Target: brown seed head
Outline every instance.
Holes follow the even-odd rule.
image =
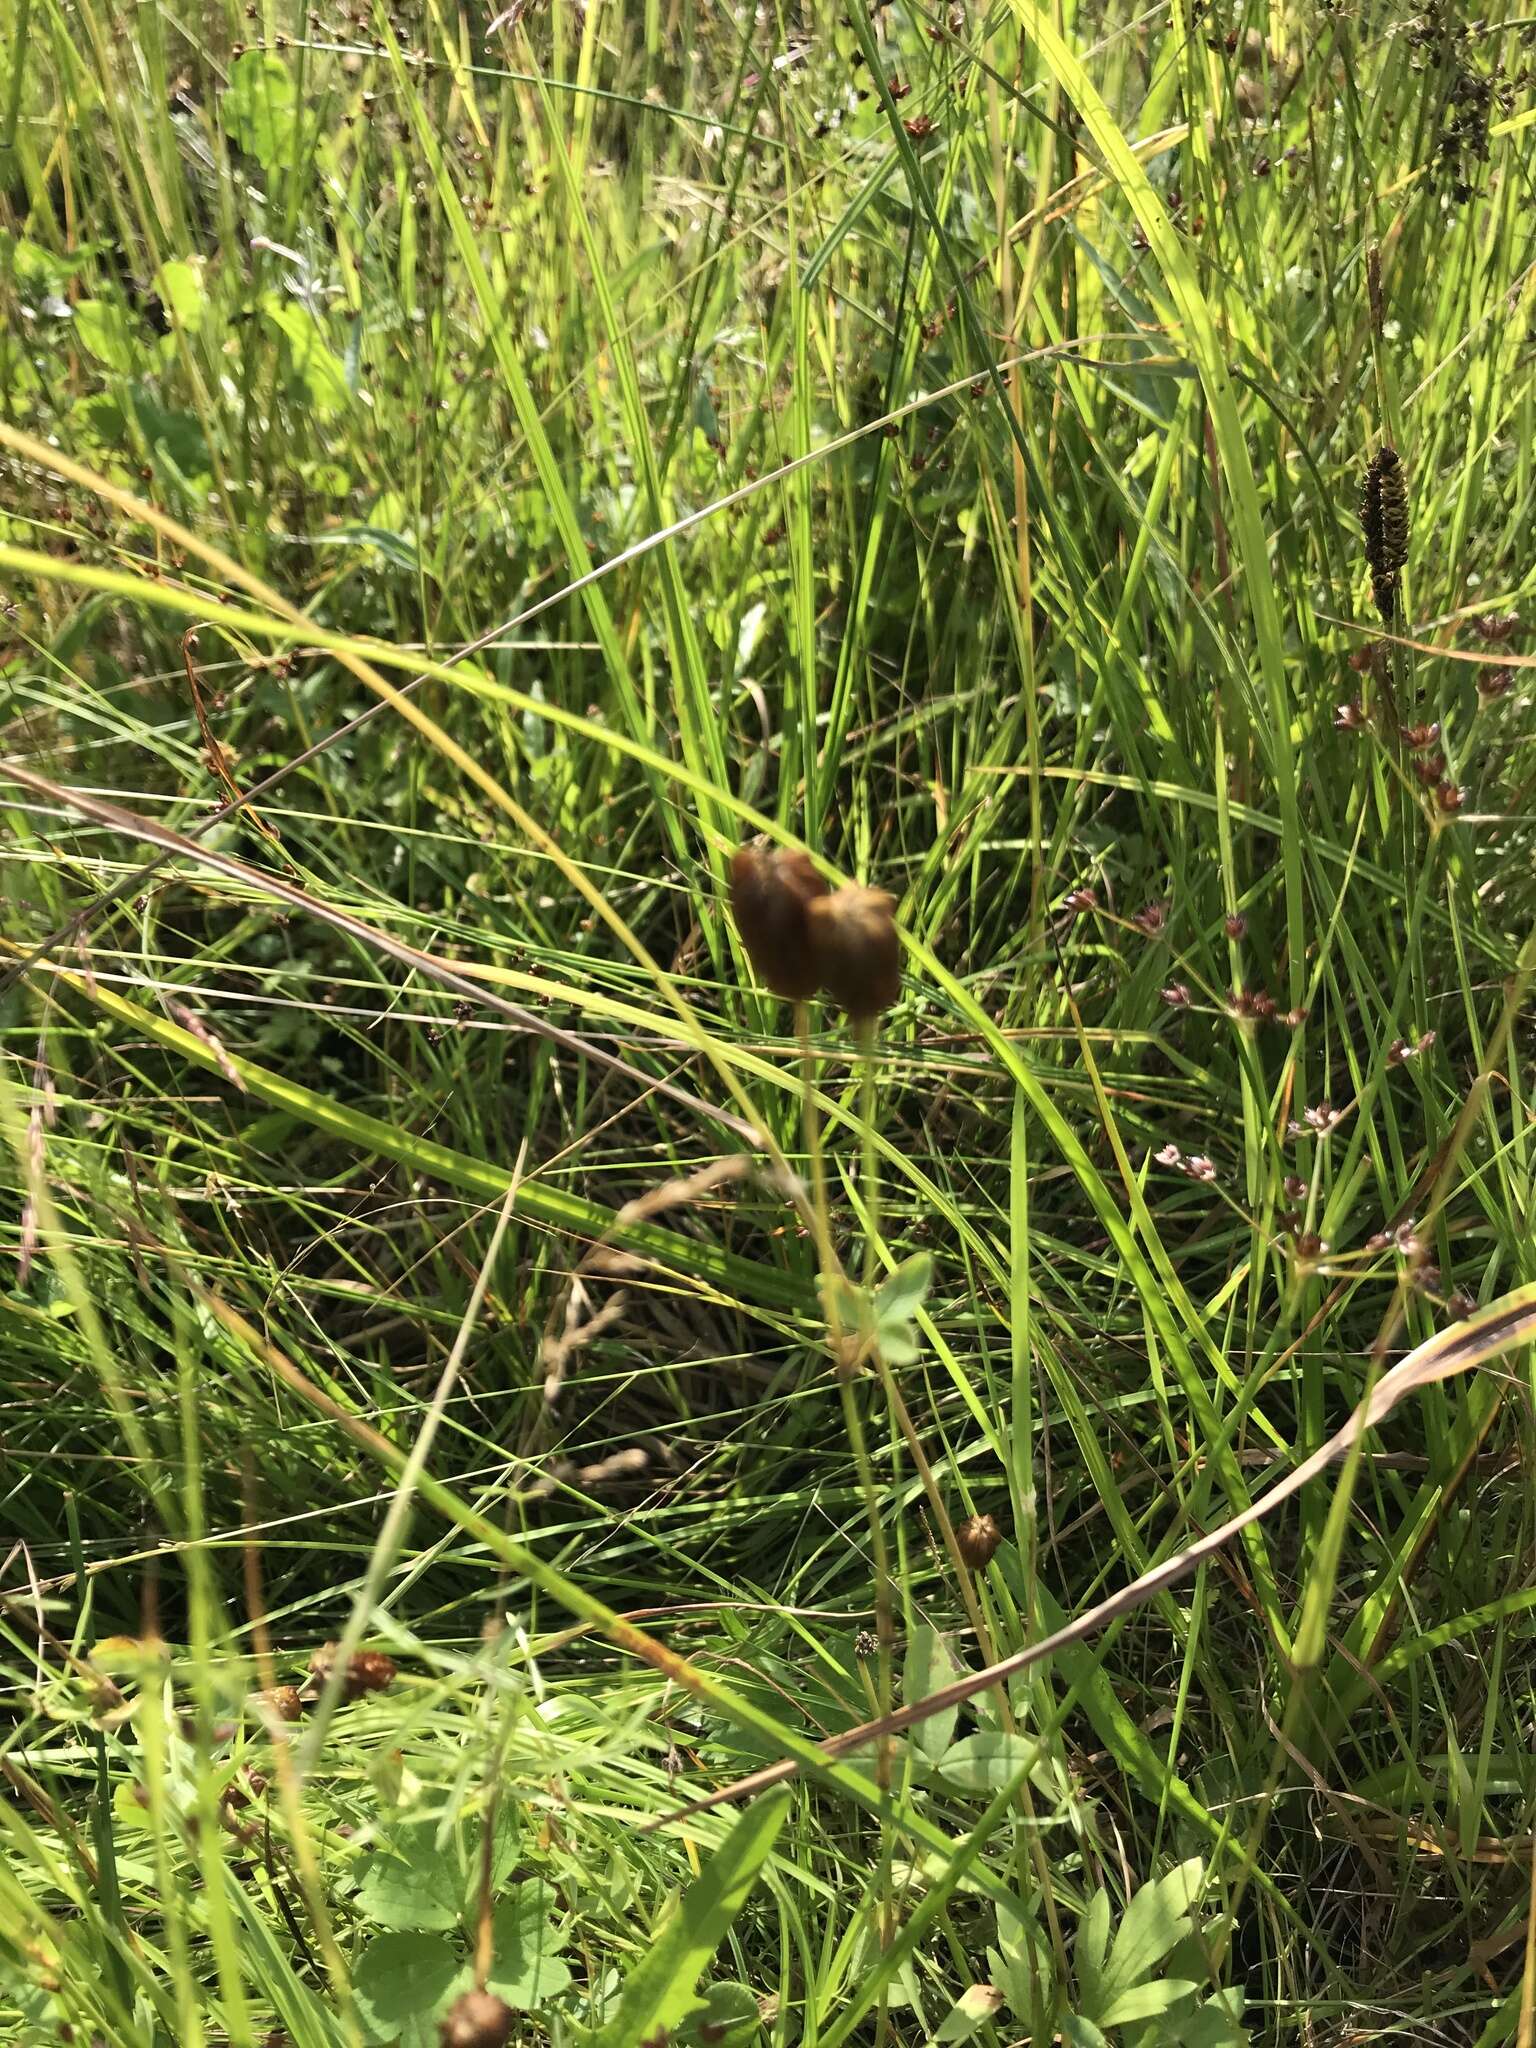
[[[900,947],[893,916],[896,900],[885,891],[852,884],[808,903],[806,916],[817,977],[824,992],[856,1022],[872,1020],[895,1003],[900,993]]]
[[[449,2010],[440,2027],[439,2038],[443,2048],[504,2048],[511,2035],[514,2018],[513,2009],[497,1996],[482,1990],[471,1990],[460,1997]]]
[[[785,1000],[806,1001],[815,991],[819,975],[807,925],[807,906],[829,894],[828,886],[805,853],[755,842],[738,849],[731,862],[731,904],[739,935],[756,971],[771,990]]]
[[[973,1515],[955,1529],[957,1547],[967,1566],[974,1571],[985,1569],[1003,1541],[1001,1529],[994,1517],[988,1514]]]
[[[1505,614],[1485,614],[1477,623],[1477,630],[1486,642],[1498,644],[1510,639],[1520,626],[1520,616],[1516,611]]]
[[[298,1687],[288,1684],[273,1687],[262,1696],[264,1704],[268,1707],[284,1722],[294,1722],[301,1718],[303,1707],[302,1699]]]
[[[353,1654],[346,1668],[343,1683],[343,1696],[350,1701],[389,1688],[398,1673],[394,1661],[384,1653],[360,1649]],[[333,1642],[323,1646],[314,1653],[310,1662],[310,1672],[323,1685],[328,1681],[335,1663],[339,1645]]]

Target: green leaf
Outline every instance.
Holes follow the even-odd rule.
[[[1062,2016],[1061,2027],[1062,2038],[1073,2048],[1108,2048],[1107,2038],[1093,2022],[1080,2015],[1067,2014]]]
[[[374,550],[393,566],[415,575],[421,568],[420,558],[414,543],[404,535],[382,527],[358,523],[353,523],[334,528],[312,537],[311,546],[349,546]]]
[[[748,1986],[737,1981],[725,1980],[710,1985],[706,1991],[703,2005],[689,2017],[685,2031],[687,2038],[699,2042],[701,2048],[745,2048],[762,2024],[758,2000]]]
[[[1203,1883],[1203,1866],[1198,1857],[1180,1865],[1160,1879],[1146,1882],[1132,1899],[1122,1919],[1103,1978],[1103,1995],[1113,2003],[1124,1992],[1148,1977],[1160,1961],[1191,1931],[1188,1907]]]
[[[1100,2024],[1105,2027],[1124,2025],[1158,2016],[1195,1992],[1197,1988],[1193,1983],[1178,1979],[1164,1979],[1135,1985],[1119,1994],[1100,2016]]]
[[[418,1933],[386,1933],[369,1942],[353,1974],[353,1989],[358,2015],[367,2038],[373,2042],[399,2044],[399,2048],[437,2048],[437,2023],[452,2001],[470,1987],[473,1975],[467,1963],[448,1943],[433,1935]]]
[[[495,1812],[489,1860],[489,1884],[491,1896],[499,1900],[522,1856],[524,1841],[519,1811],[514,1801],[500,1801]],[[470,1832],[468,1862],[474,1893],[470,1911],[477,1911],[484,1844],[484,1825],[472,1828]]]
[[[436,1824],[422,1823],[402,1830],[367,1861],[357,1897],[358,1909],[378,1926],[394,1929],[449,1929],[461,1924],[459,1871],[452,1853],[436,1846]]]
[[[95,244],[80,243],[65,255],[35,241],[0,231],[0,272],[11,266],[16,284],[28,293],[61,294],[71,278],[87,265],[95,251]]]
[[[1242,1991],[1235,1985],[1217,1992],[1201,2004],[1197,2011],[1181,2022],[1179,2029],[1180,2048],[1248,2048],[1249,2035],[1241,2020],[1244,2003]]]
[[[179,259],[163,263],[155,273],[154,286],[173,325],[191,331],[201,326],[207,305],[200,266],[192,261]]]
[[[946,1639],[927,1622],[920,1622],[909,1635],[902,1679],[902,1702],[909,1707],[931,1696],[962,1674],[951,1652]],[[927,1762],[937,1764],[950,1746],[959,1711],[958,1707],[938,1713],[916,1724],[912,1732],[913,1745]]]
[[[292,366],[318,412],[330,416],[351,403],[343,363],[325,339],[317,315],[312,309],[295,301],[281,301],[270,294],[261,304],[268,321],[287,338]]]
[[[1111,1902],[1107,1890],[1100,1888],[1091,1897],[1080,1921],[1073,1953],[1073,1964],[1077,1983],[1079,2003],[1086,2012],[1097,2012],[1104,2004],[1103,1973],[1110,1932]]]
[[[845,1335],[866,1336],[873,1332],[873,1323],[870,1301],[866,1293],[842,1273],[833,1276],[830,1283],[824,1278],[818,1283],[829,1322],[834,1320]]]
[[[81,344],[95,357],[111,370],[130,375],[137,367],[141,353],[123,308],[119,303],[92,299],[79,301],[75,308],[74,328]]]
[[[694,2007],[697,1980],[748,1899],[789,1810],[790,1795],[776,1790],[750,1806],[658,1933],[648,1953],[626,1979],[616,2010],[597,2036],[597,2048],[639,2048],[639,2044],[678,2025]]]
[[[980,2026],[992,2018],[1004,2001],[1003,1993],[991,1984],[973,1984],[968,1988],[936,2031],[933,2039],[942,2043],[952,2043],[966,2040]]]
[[[944,1778],[964,1790],[980,1793],[996,1793],[1027,1766],[1032,1772],[1042,1757],[1041,1745],[1035,1738],[1003,1731],[983,1731],[963,1739],[947,1750],[937,1767]]]
[[[535,2011],[569,1987],[572,1975],[558,1953],[563,1941],[550,1921],[554,1906],[553,1892],[539,1879],[516,1886],[494,1911],[492,1922],[493,1964],[487,1979],[487,1988],[517,2011]]]
[[[236,58],[230,68],[230,82],[221,99],[224,124],[239,146],[269,171],[289,159],[297,123],[296,95],[293,79],[285,62],[273,53],[250,50]]]
[[[930,1287],[933,1267],[932,1255],[924,1250],[901,1262],[880,1285],[875,1296],[875,1312],[878,1321],[883,1324],[888,1321],[904,1323],[910,1320],[925,1301]]]
[[[913,1364],[922,1356],[922,1348],[913,1336],[910,1324],[886,1322],[879,1325],[878,1336],[879,1348],[887,1364],[899,1366]]]

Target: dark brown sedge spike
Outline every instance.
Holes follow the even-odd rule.
[[[895,1003],[900,993],[900,945],[894,921],[895,899],[886,892],[852,883],[807,905],[807,921],[818,980],[825,993],[857,1023],[871,1021]]]
[[[485,1990],[472,1990],[463,1994],[448,2011],[440,2026],[439,2037],[441,2048],[504,2048],[510,2038],[514,2021],[513,2009],[501,1999]]]
[[[985,1513],[970,1517],[955,1529],[956,1544],[962,1558],[972,1571],[984,1570],[1003,1542],[1002,1532],[995,1518]]]
[[[807,854],[791,849],[771,849],[760,839],[741,847],[732,858],[730,876],[731,907],[741,941],[758,975],[774,994],[793,1002],[806,1001],[815,993],[820,976],[808,928],[807,913],[811,903],[827,897],[830,891]]]
[[[1400,575],[1408,554],[1408,517],[1406,483],[1398,453],[1388,444],[1379,450],[1367,467],[1360,508],[1367,563],[1371,571],[1373,599],[1384,621],[1390,623],[1395,615]]]

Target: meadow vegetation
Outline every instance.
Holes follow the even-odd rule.
[[[126,2048],[717,2044],[1529,2042],[1536,1985],[1531,1304],[1535,1299],[1536,23],[1500,0],[1476,21],[1448,0],[966,0],[812,7],[260,0],[194,7],[0,0],[0,2041]],[[1108,1625],[898,1730],[822,1745],[1022,1651],[1229,1519],[1328,1440],[1394,1362],[1456,1328],[1466,1371],[1411,1389],[1341,1464]],[[855,916],[869,955],[758,974],[730,911],[731,858],[758,835],[795,850],[811,921]],[[755,1797],[699,1802],[786,1759],[795,1773]]]

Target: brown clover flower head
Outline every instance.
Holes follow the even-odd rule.
[[[955,1529],[956,1544],[962,1558],[973,1571],[984,1569],[990,1562],[1003,1541],[1001,1529],[993,1516],[981,1513],[968,1518]]]
[[[511,2035],[514,2019],[513,2011],[502,1999],[484,1990],[470,1990],[462,1995],[449,2010],[441,2024],[439,2036],[443,2048],[504,2048]]]
[[[810,901],[805,910],[817,978],[822,988],[856,1023],[870,1021],[895,1003],[900,993],[900,947],[894,920],[895,899],[886,892],[853,883]]]
[[[829,894],[828,887],[805,852],[782,848],[772,849],[758,840],[740,848],[732,858],[730,883],[732,912],[743,944],[761,980],[776,994],[789,1001],[804,1001],[814,994],[820,975],[807,921],[808,906]]]
[[[353,1702],[369,1694],[389,1689],[398,1673],[394,1661],[386,1653],[359,1648],[345,1665],[342,1684],[342,1697]],[[316,1650],[310,1660],[310,1676],[317,1685],[324,1686],[329,1680],[338,1658],[340,1645],[333,1641]]]

